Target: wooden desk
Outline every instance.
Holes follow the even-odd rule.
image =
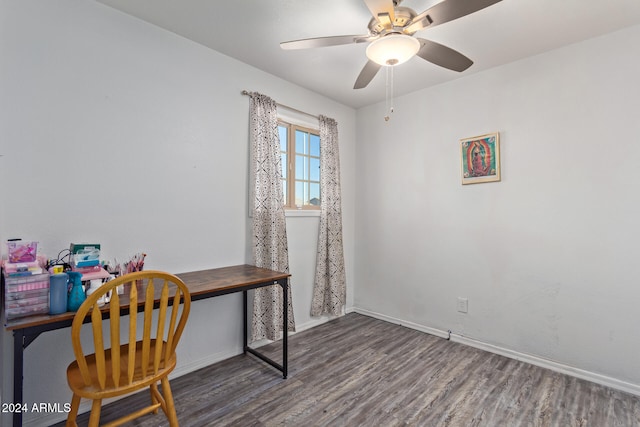
[[[287,356],[288,336],[287,332],[288,316],[288,281],[290,274],[256,267],[248,265],[239,265],[228,267],[176,274],[188,287],[193,301],[219,296],[242,291],[243,295],[243,309],[244,353],[249,352],[282,372],[283,378],[287,378]],[[247,290],[273,285],[277,284],[281,286],[283,291],[283,328],[282,351],[282,364],[277,363],[248,346],[248,306]],[[71,326],[75,313],[68,312],[57,315],[38,315],[6,321],[5,329],[13,331],[14,341],[14,376],[13,381],[14,403],[23,403],[23,352],[41,333]],[[13,415],[13,427],[22,426],[22,414],[16,411]],[[104,318],[109,318],[108,303],[102,310]],[[128,313],[128,304],[122,301],[122,309]]]

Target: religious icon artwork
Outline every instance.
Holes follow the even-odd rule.
[[[476,183],[500,181],[500,162],[499,133],[492,133],[460,140],[461,148],[461,162],[462,184],[471,184]]]

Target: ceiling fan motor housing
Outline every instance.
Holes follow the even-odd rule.
[[[368,25],[368,29],[372,35],[384,35],[390,32],[400,32],[404,33],[403,29],[407,24],[411,22],[414,17],[418,14],[411,9],[406,7],[394,7],[394,19],[392,23],[390,20],[386,22],[379,17],[378,19],[372,18]]]

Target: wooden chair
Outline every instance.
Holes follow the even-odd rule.
[[[191,297],[185,284],[176,276],[161,271],[142,271],[125,275],[104,284],[90,295],[77,311],[72,324],[72,343],[76,360],[70,364],[67,370],[67,380],[73,394],[70,412],[67,421],[67,426],[76,426],[76,419],[81,398],[93,399],[89,426],[98,426],[102,399],[125,395],[149,386],[151,394],[151,405],[118,419],[106,425],[116,426],[151,412],[157,413],[159,406],[165,412],[171,426],[179,426],[168,378],[169,373],[176,367],[176,355],[175,350],[186,323],[190,309]],[[80,335],[84,321],[90,321],[94,347],[93,354],[84,354]],[[109,313],[110,319],[105,324],[106,334],[111,343],[111,348],[106,348],[101,309]],[[100,307],[96,303],[100,297],[110,292],[112,297],[108,306]],[[120,316],[129,316],[129,325],[121,340]],[[118,285],[124,285],[131,290],[119,296],[116,291]],[[154,311],[154,299],[159,299],[159,303]],[[142,326],[140,333],[137,323],[140,319]],[[162,395],[158,389],[158,381],[162,386]]]

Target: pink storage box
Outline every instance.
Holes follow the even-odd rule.
[[[16,241],[7,241],[8,253],[8,259],[10,263],[23,263],[32,262],[36,261],[37,257],[37,250],[38,242]]]
[[[32,315],[49,313],[49,279],[50,275],[47,273],[24,276],[11,277],[7,276],[5,271],[4,279],[5,285],[4,295],[5,313],[6,320],[9,320]]]

